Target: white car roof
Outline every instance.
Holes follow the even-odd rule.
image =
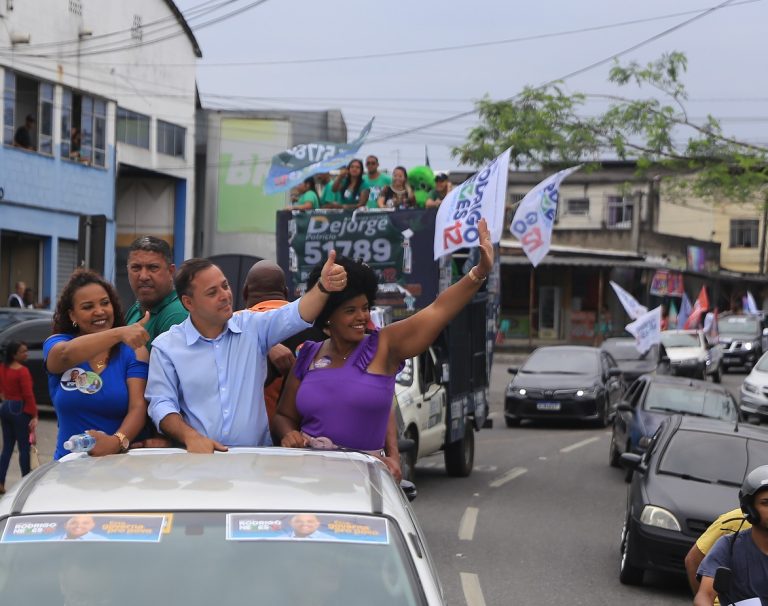
[[[149,449],[96,458],[85,454],[71,455],[36,470],[17,485],[0,502],[0,516],[37,513],[122,511],[269,510],[310,510],[317,512],[381,513],[402,519],[404,513],[402,493],[383,464],[376,458],[357,452],[270,448],[233,448],[227,453],[191,454],[179,449]]]

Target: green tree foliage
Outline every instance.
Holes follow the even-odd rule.
[[[653,167],[662,166],[680,175],[687,175],[677,183],[697,196],[746,199],[764,198],[768,181],[768,148],[735,139],[724,134],[719,121],[710,115],[701,123],[690,120],[685,104],[688,95],[681,79],[687,68],[687,59],[683,53],[671,52],[644,66],[633,61],[624,67],[617,63],[610,70],[609,81],[619,88],[633,86],[653,94],[645,98],[633,98],[617,95],[592,95],[565,92],[561,84],[535,88],[529,86],[512,99],[493,101],[487,97],[476,103],[481,123],[471,130],[465,144],[452,150],[462,162],[477,166],[511,147],[511,162],[517,167],[550,164],[571,164],[616,158],[636,161],[641,174]],[[589,116],[585,111],[588,101],[599,98],[609,102],[608,108],[598,115]]]

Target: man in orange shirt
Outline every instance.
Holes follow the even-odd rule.
[[[264,312],[276,309],[289,303],[284,271],[276,264],[268,260],[261,260],[253,265],[247,274],[243,290],[243,297],[247,309],[256,312]],[[283,343],[274,346],[270,351],[268,357],[268,370],[264,393],[268,418],[271,423],[282,388],[283,380],[293,365],[297,348],[308,338],[321,341],[325,336],[318,337],[314,329],[308,329],[292,337]]]

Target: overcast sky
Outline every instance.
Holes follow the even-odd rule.
[[[476,120],[475,114],[410,134],[383,138],[473,109],[473,101],[487,94],[494,100],[513,96],[526,85],[540,85],[599,62],[687,21],[722,2],[699,0],[646,0],[642,3],[611,0],[539,0],[532,2],[489,0],[388,0],[384,2],[333,0],[268,0],[218,24],[197,29],[195,25],[211,17],[194,18],[189,9],[211,4],[202,0],[177,0],[176,4],[187,15],[204,54],[198,69],[199,88],[206,108],[342,109],[351,140],[371,117],[375,116],[374,129],[360,154],[377,153],[384,167],[422,165],[427,144],[433,169],[455,169],[449,148],[461,144]],[[726,131],[748,140],[768,144],[768,0],[733,1],[721,8],[622,56],[622,60],[650,61],[671,50],[683,51],[689,58],[689,70],[685,80],[690,95],[689,112],[694,118],[711,114],[720,119]],[[607,84],[609,62],[566,80],[568,90],[592,93],[617,92]],[[256,3],[250,0],[239,0],[213,14]],[[481,44],[475,47],[419,53],[409,51]],[[398,56],[358,58],[362,55],[403,52]],[[537,38],[497,44],[485,43],[533,37]],[[340,57],[359,57],[351,60],[322,60]]]

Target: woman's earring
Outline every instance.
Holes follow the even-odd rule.
[[[326,326],[330,326],[330,322],[329,320],[325,322]]]
[[[76,321],[73,321],[72,323],[74,328],[78,328],[78,325]]]

